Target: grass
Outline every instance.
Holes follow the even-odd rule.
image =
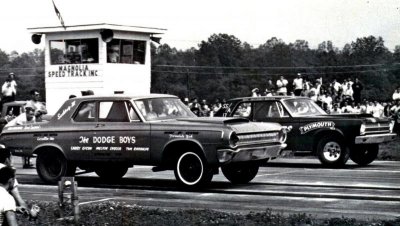
[[[392,220],[358,220],[351,218],[341,218],[321,219],[305,213],[298,214],[294,214],[286,216],[280,213],[274,213],[269,209],[259,212],[252,212],[245,214],[231,213],[202,209],[167,210],[163,209],[154,209],[146,208],[134,205],[128,205],[118,202],[105,202],[96,204],[86,205],[80,207],[80,216],[79,225],[111,225],[115,226],[136,225],[186,225],[245,225],[254,226],[258,225],[311,226],[332,226],[336,225],[347,226],[391,226],[400,225],[400,218]],[[23,225],[72,225],[72,222],[56,220],[60,217],[58,205],[54,202],[43,202],[31,201],[28,203],[40,205],[41,209],[38,219],[34,221],[22,216],[18,215],[18,224]]]
[[[379,160],[394,160],[399,161],[400,159],[400,137],[398,136],[394,141],[386,143],[380,145],[380,151],[378,157]]]

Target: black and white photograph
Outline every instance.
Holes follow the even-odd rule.
[[[204,1],[68,0],[16,0],[2,2],[0,19],[0,225],[95,225],[123,226],[134,225],[213,225],[346,226],[400,226],[400,0],[294,0]]]

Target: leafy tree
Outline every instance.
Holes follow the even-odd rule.
[[[242,55],[241,56],[242,45],[241,41],[232,35],[224,34],[214,34],[209,37],[207,41],[202,41],[199,45],[199,49],[196,55],[196,60],[198,65],[223,66],[238,66],[241,59]]]
[[[0,69],[3,69],[7,67],[9,63],[9,59],[8,55],[4,51],[0,49]]]

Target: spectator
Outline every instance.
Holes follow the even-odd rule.
[[[203,99],[200,104],[200,116],[205,117],[211,116],[210,115],[210,111],[211,111],[208,105],[207,106],[207,101],[204,99]]]
[[[258,88],[254,88],[251,92],[252,92],[252,97],[257,97],[261,96],[260,93],[259,89]]]
[[[15,101],[15,97],[17,92],[17,84],[15,80],[14,73],[10,73],[8,77],[4,83],[2,87],[2,104],[13,101]]]
[[[338,104],[336,102],[333,106],[332,110],[331,110],[330,114],[341,114],[342,112],[342,110],[340,109]]]
[[[294,94],[296,96],[300,96],[303,90],[303,79],[300,73],[298,73],[297,76],[298,77],[293,80]]]
[[[343,98],[346,100],[351,101],[353,101],[353,93],[354,93],[352,88],[350,84],[351,83],[347,83],[347,88],[345,90],[343,94]]]
[[[332,83],[333,88],[336,93],[338,93],[341,86],[341,85],[338,81],[337,83],[337,79],[335,78]]]
[[[273,96],[272,92],[270,90],[266,89],[264,93],[264,96]]]
[[[398,87],[394,92],[392,96],[392,99],[395,101],[400,100],[400,87]]]
[[[15,213],[16,211],[16,204],[14,198],[10,195],[8,191],[14,187],[15,181],[15,171],[12,167],[7,166],[0,169],[0,201],[1,199],[0,206],[0,225],[5,225],[14,226],[18,225],[17,222]]]
[[[353,111],[353,109],[351,105],[350,104],[349,106],[347,101],[344,101],[343,106],[341,109],[342,113],[352,113]]]
[[[190,109],[195,115],[200,116],[200,103],[199,105],[198,100],[197,98],[193,98],[192,101],[189,106]]]
[[[222,108],[221,100],[218,98],[217,97],[213,105],[212,106],[211,113],[210,111],[210,116],[213,117],[214,115],[218,115],[219,112]]]
[[[272,90],[275,90],[275,85],[274,85],[272,80],[270,79],[269,79],[266,86],[266,89],[272,92]]]
[[[187,106],[189,107],[189,98],[185,97],[183,103]]]
[[[353,96],[354,101],[356,104],[360,103],[361,99],[361,91],[363,90],[363,86],[361,82],[360,82],[358,78],[356,78],[354,83],[352,84]]]
[[[47,114],[47,110],[45,105],[44,103],[39,101],[40,99],[40,94],[38,90],[34,89],[30,91],[31,99],[29,102],[31,106],[33,106],[35,117],[37,122],[43,121],[42,120],[42,115]],[[88,90],[87,92],[89,92]]]
[[[276,85],[278,89],[277,92],[278,95],[283,95],[283,96],[287,95],[287,90],[288,80],[285,79],[284,76],[280,76],[280,78],[281,79],[277,80]]]
[[[318,95],[316,94],[317,92],[316,88],[312,85],[310,85],[311,88],[310,89],[308,97],[314,101],[315,102],[317,102]]]
[[[26,213],[29,211],[25,202],[22,198],[19,192],[18,187],[19,184],[17,180],[16,179],[14,185],[9,191],[10,195],[11,194],[15,201],[17,205],[17,210],[22,213]],[[2,145],[0,145],[0,169],[4,167],[12,167],[11,154],[9,150],[7,149]]]
[[[6,124],[5,127],[20,125],[28,124],[36,122],[35,112],[34,108],[31,104],[30,102],[27,102],[24,107],[25,108],[25,112],[21,114]],[[23,168],[30,168],[34,166],[30,163],[30,157],[22,157],[23,161]]]

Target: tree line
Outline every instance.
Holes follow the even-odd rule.
[[[363,97],[378,100],[386,100],[390,98],[395,88],[400,86],[400,44],[392,53],[384,44],[384,40],[380,37],[371,36],[359,38],[340,49],[330,41],[321,42],[316,49],[310,48],[308,42],[304,40],[298,40],[293,43],[287,43],[276,37],[271,38],[261,45],[254,47],[232,35],[224,34],[213,34],[206,41],[202,41],[197,48],[192,48],[185,50],[178,50],[165,44],[152,48],[152,92],[170,93],[182,97],[196,97],[212,101],[216,98],[230,98],[249,95],[254,87],[264,90],[269,79],[275,81],[283,74],[289,81],[293,80],[296,74],[300,73],[311,81],[320,78],[329,83],[335,78],[339,81],[349,78],[355,79],[357,77],[364,83]]]
[[[321,78],[329,83],[334,77],[340,81],[346,78],[359,78],[364,85],[363,97],[379,100],[386,100],[390,98],[395,88],[400,86],[400,44],[392,52],[384,44],[384,40],[380,37],[371,36],[358,38],[340,49],[330,41],[325,41],[319,44],[317,48],[311,48],[306,40],[298,40],[293,43],[287,43],[274,36],[256,48],[232,35],[224,34],[213,34],[206,40],[201,41],[199,46],[184,50],[179,50],[166,44],[157,46],[151,45],[152,74],[151,93],[170,93],[178,96],[192,98],[196,97],[212,101],[216,98],[230,98],[250,95],[252,88],[265,89],[268,79],[275,81],[280,75],[284,75],[290,82],[298,72],[310,80]],[[3,84],[9,72],[14,72],[17,76],[19,95],[20,99],[27,98],[29,90],[37,87],[44,95],[44,51],[40,49],[20,54],[15,51],[8,53],[0,49],[0,83]]]

